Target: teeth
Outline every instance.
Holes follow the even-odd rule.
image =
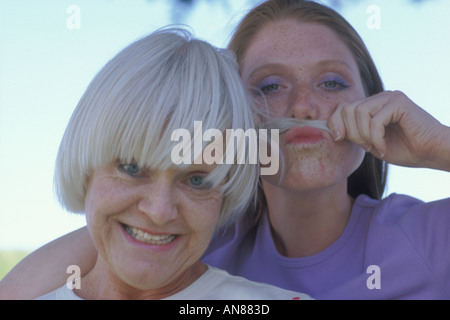
[[[175,235],[153,235],[146,232],[142,230],[130,226],[124,225],[126,232],[136,240],[150,244],[158,245],[162,245],[171,243],[176,237]]]

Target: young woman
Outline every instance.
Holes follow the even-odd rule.
[[[285,159],[285,175],[280,184],[278,177],[261,177],[264,197],[260,202],[262,209],[258,220],[239,224],[224,237],[217,237],[204,261],[226,268],[230,272],[284,287],[304,291],[319,299],[445,299],[450,298],[450,258],[447,253],[450,248],[450,198],[426,204],[407,196],[393,194],[382,200],[386,174],[386,163],[450,170],[450,128],[442,125],[400,92],[384,92],[381,80],[366,47],[352,27],[335,11],[310,1],[268,0],[248,13],[238,27],[229,46],[237,55],[242,78],[261,105],[266,105],[274,116],[291,118],[327,120],[333,134],[313,129],[290,129],[280,139],[280,147]]]

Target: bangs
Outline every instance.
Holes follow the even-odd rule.
[[[204,54],[201,43],[194,44],[192,40],[188,51],[182,48],[157,66],[146,72],[144,76],[131,78],[122,88],[115,88],[110,91],[122,94],[111,97],[111,104],[105,105],[104,112],[98,115],[96,129],[102,134],[94,134],[94,142],[88,152],[94,156],[88,167],[95,168],[106,165],[116,160],[135,162],[140,166],[152,169],[165,170],[172,167],[180,169],[188,168],[189,164],[174,164],[172,157],[172,150],[180,142],[172,141],[172,134],[175,130],[184,129],[190,133],[190,150],[194,150],[194,121],[201,121],[202,132],[208,129],[217,129],[223,133],[234,124],[227,105],[233,103],[223,91],[226,85],[220,75],[219,67],[215,58]],[[215,185],[221,184],[230,168],[226,165],[219,165],[206,178]],[[202,141],[202,152],[209,142]],[[197,155],[192,154],[190,164]],[[199,50],[194,50],[197,44]]]
[[[195,150],[195,121],[202,121],[202,152],[211,141],[203,141],[203,131],[213,128],[223,133],[229,128],[253,128],[252,106],[237,72],[237,65],[233,56],[227,51],[212,50],[210,45],[200,40],[190,39],[190,34],[184,30],[178,30],[182,35],[172,32],[155,33],[132,44],[111,60],[97,75],[87,89],[74,112],[62,140],[56,164],[55,179],[56,192],[62,205],[71,212],[84,212],[84,199],[86,191],[86,181],[92,171],[117,161],[137,164],[151,170],[165,170],[170,168],[185,169],[191,164],[175,164],[172,158],[172,150],[180,142],[171,140],[174,130],[183,129],[190,133],[189,150]],[[230,210],[248,203],[257,180],[258,165],[236,165],[237,149],[234,153],[235,164],[219,164],[205,179],[215,187],[219,186],[226,196],[234,190],[234,194],[223,205],[223,210]],[[192,164],[197,155],[189,155]],[[247,185],[247,191],[240,190]]]

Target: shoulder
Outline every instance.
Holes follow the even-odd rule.
[[[383,239],[406,239],[417,251],[428,257],[444,255],[447,256],[447,251],[450,247],[450,198],[429,202],[425,202],[409,196],[396,194],[392,194],[381,201],[371,199],[365,196],[358,197],[355,203],[353,212],[360,222],[367,224],[366,233],[374,235],[374,239],[380,240],[380,235],[383,234]]]
[[[380,200],[373,199],[365,195],[361,195],[357,198],[355,202],[355,206],[358,206],[362,208],[376,208],[380,209],[381,208],[385,209],[389,208],[391,209],[408,208],[420,204],[424,202],[416,198],[406,195],[393,193],[388,196]]]
[[[188,287],[181,291],[165,299],[166,300],[311,300],[312,298],[305,294],[287,290],[264,283],[254,282],[239,276],[234,276],[223,270],[208,265],[208,270],[198,279]]]
[[[437,219],[450,219],[449,211],[450,207],[450,198],[448,198],[431,202],[425,202],[419,199],[405,195],[394,193],[381,200],[372,199],[364,195],[358,197],[355,202],[354,208],[365,213],[373,213],[378,221],[381,223],[394,223],[402,221],[404,219],[408,220],[422,218],[434,220]]]
[[[83,300],[83,299],[76,295],[72,289],[68,288],[66,284],[64,284],[64,285],[57,289],[37,298],[36,300]]]
[[[409,196],[396,194],[392,194],[384,199],[379,201],[365,197],[359,197],[355,203],[356,210],[360,209],[359,216],[364,216],[370,227],[368,230],[377,235],[377,240],[382,233],[384,240],[395,238],[397,243],[400,238],[407,240],[413,246],[415,251],[421,255],[427,260],[437,260],[430,265],[442,265],[443,260],[448,260],[450,266],[450,259],[447,259],[450,246],[450,198],[429,202],[425,202]]]
[[[251,281],[245,278],[238,276],[234,276],[223,270],[209,266],[209,272],[210,276],[215,278],[216,287],[214,288],[214,292],[218,299],[235,300],[262,300],[266,299],[275,300],[311,300],[312,298],[306,294],[288,290],[264,283]]]
[[[416,290],[425,294],[431,294],[434,290],[438,290],[440,297],[444,293],[448,298],[450,285],[450,257],[448,253],[450,249],[450,198],[429,202],[425,202],[406,195],[393,194],[379,201],[364,197],[359,197],[355,203],[355,208],[358,212],[361,223],[366,222],[367,226],[360,230],[364,230],[366,251],[365,260],[380,261],[379,265],[383,267],[385,278],[388,274],[395,275],[397,282],[400,274],[410,278],[408,283],[416,286]]]

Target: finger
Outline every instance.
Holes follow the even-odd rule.
[[[346,133],[346,138],[356,144],[366,149],[370,149],[370,145],[361,135],[356,112],[362,102],[356,102],[347,105],[343,107],[342,112],[342,117],[345,125]]]
[[[341,141],[343,140],[346,134],[344,121],[342,117],[342,108],[346,105],[344,104],[339,104],[334,112],[330,117],[328,121],[328,125],[332,133],[333,137],[336,142]]]
[[[365,147],[366,151],[370,151],[370,149],[373,143],[372,130],[372,121],[374,116],[381,110],[385,107],[386,99],[382,96],[373,96],[362,101],[355,107],[355,111],[356,119],[360,136],[365,143]]]
[[[398,121],[395,109],[396,108],[392,108],[392,105],[389,105],[379,111],[372,119],[371,127],[372,143],[374,147],[378,152],[380,157],[384,157],[388,151],[387,148],[387,144],[385,139],[386,131],[386,127],[393,123]]]
[[[328,122],[329,127],[333,134],[335,141],[341,141],[346,137],[362,146],[370,147],[371,133],[370,123],[372,118],[378,111],[384,107],[389,100],[392,94],[391,92],[382,92],[380,93],[361,100],[350,103],[342,103],[338,105],[335,111],[330,118]],[[353,113],[356,113],[356,119],[355,117]],[[358,129],[358,133],[356,132],[356,128]]]
[[[359,105],[355,108],[355,112],[359,133],[364,142],[363,148],[367,151],[370,151],[371,149],[372,144],[371,139],[371,122],[373,115],[372,113],[361,105]]]
[[[378,152],[378,156],[383,158],[388,151],[386,137],[386,130],[389,125],[397,123],[401,120],[403,114],[402,107],[402,101],[408,98],[401,92],[397,91],[387,91],[379,94],[378,101],[383,104],[382,108],[373,116],[371,123],[371,137],[373,146]]]

